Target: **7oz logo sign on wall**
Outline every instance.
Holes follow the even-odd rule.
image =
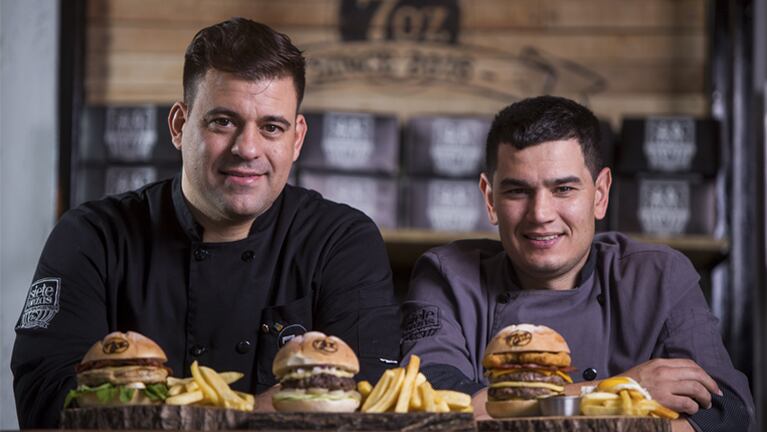
[[[47,328],[54,316],[59,310],[59,299],[61,282],[61,278],[45,278],[34,282],[30,288],[19,323],[17,324],[16,329]]]

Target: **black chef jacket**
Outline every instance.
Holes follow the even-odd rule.
[[[93,343],[112,331],[137,331],[155,340],[165,351],[174,376],[190,376],[190,364],[196,360],[219,371],[240,371],[246,375],[233,388],[258,393],[277,383],[272,372],[272,359],[281,345],[295,335],[314,329],[335,335],[347,342],[360,357],[361,371],[357,378],[375,381],[387,366],[395,366],[399,355],[399,317],[391,280],[391,271],[382,238],[375,224],[364,214],[345,205],[324,200],[318,193],[288,185],[268,211],[256,219],[247,238],[229,243],[203,243],[201,228],[194,220],[182,195],[179,177],[146,186],[137,191],[90,202],[66,213],[51,233],[43,251],[19,321],[11,364],[19,422],[22,429],[56,426],[66,392],[76,386],[74,367]]]

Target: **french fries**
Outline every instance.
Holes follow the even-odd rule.
[[[617,385],[612,388],[608,385],[606,389],[584,394],[581,399],[581,411],[584,415],[593,416],[617,415],[632,416],[652,416],[674,420],[679,417],[678,413],[665,407],[653,399],[649,399],[642,392],[649,394],[634,381],[624,377],[618,377],[626,383]],[[628,389],[624,387],[633,387],[636,389]]]
[[[374,413],[389,412],[405,413],[410,412],[472,412],[470,396],[459,392],[444,390],[434,390],[424,375],[419,372],[420,360],[418,356],[412,355],[406,368],[400,368],[390,369],[385,372],[376,384],[365,398],[362,383],[358,383],[358,389],[365,399],[362,405],[361,411]]]
[[[168,377],[167,382],[170,397],[164,403],[174,405],[186,405],[193,404],[217,406],[245,411],[253,411],[255,404],[255,397],[251,394],[233,391],[228,385],[242,378],[244,374],[237,372],[227,372],[219,373],[209,367],[201,366],[195,361],[191,366],[192,377],[183,379]]]

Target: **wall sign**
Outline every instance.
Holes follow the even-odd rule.
[[[373,90],[377,87],[386,92],[398,91],[406,96],[430,86],[449,86],[451,91],[465,92],[493,99],[507,101],[533,95],[556,93],[560,85],[566,82],[569,92],[575,90],[584,99],[606,88],[605,79],[586,67],[565,59],[556,58],[529,46],[515,53],[487,47],[474,46],[461,42],[461,9],[458,0],[341,0],[339,8],[339,32],[342,39],[336,43],[311,44],[303,46],[307,54],[307,78],[310,88],[315,91],[336,86],[344,86],[354,81],[363,83]]]

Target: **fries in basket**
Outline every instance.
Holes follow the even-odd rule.
[[[679,417],[678,413],[665,407],[653,399],[649,393],[634,380],[628,377],[619,376],[604,380],[591,392],[583,394],[581,400],[581,410],[584,415],[592,416],[613,415],[636,416],[651,416],[664,418],[673,420]]]
[[[375,386],[365,381],[358,383],[357,389],[363,399],[361,411],[371,413],[394,412],[398,413],[417,412],[473,412],[471,405],[471,397],[466,394],[449,390],[434,390],[423,374],[419,372],[420,364],[420,357],[412,355],[406,368],[389,369],[383,374]]]
[[[252,394],[234,391],[228,385],[242,378],[244,374],[237,372],[225,372],[219,373],[208,367],[201,366],[195,361],[191,366],[192,377],[182,379],[170,377],[166,380],[169,388],[169,397],[165,400],[165,404],[176,405],[187,405],[191,404],[224,407],[244,411],[253,411],[255,406],[255,399]]]

